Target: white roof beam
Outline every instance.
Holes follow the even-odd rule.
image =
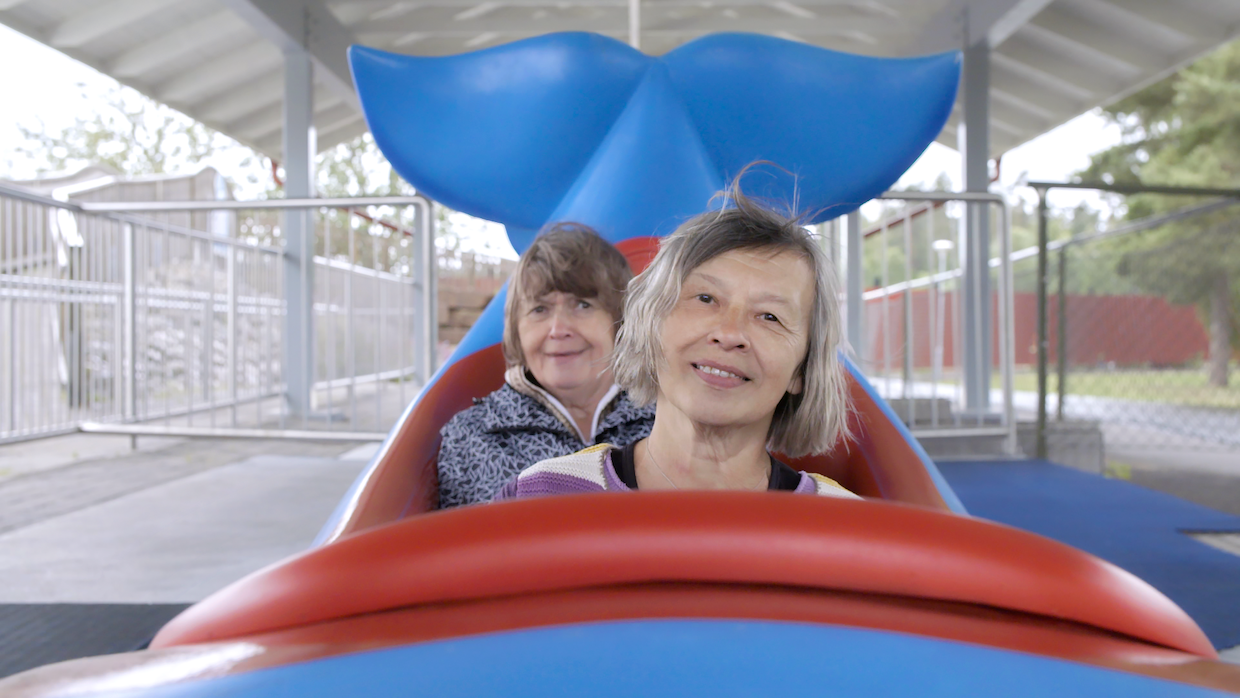
[[[338,104],[335,106],[321,112],[316,112],[314,120],[318,131],[329,133],[362,119],[362,115],[345,104]]]
[[[278,104],[282,101],[283,91],[283,74],[281,69],[266,74],[215,98],[204,104],[199,112],[204,119],[222,122],[230,122],[258,111],[272,104]]]
[[[475,7],[481,4],[478,0],[424,0],[416,2],[398,2],[394,4],[388,1],[365,3],[371,9],[365,10],[361,4],[332,2],[332,7],[339,15],[354,18],[347,25],[352,26],[363,17],[370,19],[386,19],[401,16],[415,10],[439,8],[454,8],[461,10]],[[795,0],[795,5],[817,12],[829,11],[851,15],[867,15],[892,19],[900,17],[900,13],[883,4],[864,0]],[[730,7],[751,8],[756,6],[754,0],[657,0],[656,7],[701,9],[705,7]],[[500,4],[505,8],[554,9],[564,7],[564,3],[559,0],[503,0]],[[628,0],[591,0],[587,2],[574,2],[572,6],[587,8],[613,8],[627,10]]]
[[[139,77],[146,72],[189,52],[208,48],[213,44],[248,27],[232,12],[224,10],[201,20],[191,23],[151,41],[137,45],[121,54],[111,61],[108,73],[118,78]]]
[[[472,38],[486,34],[502,36],[537,34],[564,31],[587,31],[615,35],[627,34],[627,8],[604,8],[591,17],[553,16],[544,18],[485,15],[476,19],[456,20],[451,17],[416,15],[388,21],[360,23],[353,28],[360,35],[404,36],[410,33],[425,34],[433,37]],[[854,38],[862,34],[872,37],[883,35],[893,29],[880,19],[862,18],[845,20],[835,17],[820,17],[813,19],[794,19],[786,16],[746,17],[730,18],[721,14],[711,14],[690,19],[675,19],[653,12],[654,8],[643,6],[642,34],[672,33],[697,35],[714,32],[742,31],[772,34],[792,28],[798,36],[840,36]]]
[[[332,129],[317,130],[317,147],[320,152],[367,132],[367,126],[361,114],[355,114],[354,120]],[[253,141],[253,147],[261,152],[279,152],[281,145],[281,134],[278,132],[264,138]]]
[[[1183,11],[1176,3],[1165,0],[1123,0],[1119,3],[1112,0],[1090,0],[1089,4],[1112,15],[1127,15],[1149,23],[1169,29],[1195,42],[1207,42],[1214,44],[1230,39],[1230,27],[1224,22],[1209,22],[1205,7],[1201,8],[1201,13]]]
[[[261,110],[236,121],[230,125],[232,129],[245,134],[257,140],[262,140],[267,136],[279,132],[283,125],[283,102],[267,106]],[[343,108],[347,113],[354,114],[358,113],[350,106],[342,104],[342,100],[322,87],[315,89],[314,99],[315,111],[313,118],[317,125],[319,115],[333,108]]]
[[[1040,81],[1035,81],[1028,76],[993,64],[991,76],[991,92],[1003,92],[1048,114],[1056,112],[1078,114],[1091,106],[1089,97],[1082,97],[1065,94]]]
[[[1142,73],[1138,68],[1127,62],[1093,47],[1078,42],[1033,24],[1028,24],[1020,33],[1029,37],[1038,44],[1046,46],[1048,50],[1062,55],[1078,66],[1089,66],[1090,70],[1116,76],[1125,84],[1130,84],[1134,79],[1139,79]]]
[[[351,140],[367,131],[368,127],[361,114],[357,114],[355,120],[331,130],[325,131],[319,134],[320,151]]]
[[[1021,32],[1009,39],[1000,50],[992,55],[992,62],[1008,65],[1018,64],[1027,70],[1039,72],[1049,80],[1054,80],[1096,94],[1111,94],[1122,88],[1124,81],[1098,66],[1090,70],[1081,70],[1081,63],[1037,41],[1031,32]]]
[[[951,0],[927,22],[922,32],[910,45],[910,55],[956,50],[979,43],[984,40],[993,48],[997,47],[1031,19],[1046,8],[1053,0]]]
[[[306,50],[316,65],[318,75],[334,92],[355,108],[361,109],[347,61],[347,48],[356,42],[353,35],[320,0],[222,0],[226,5],[235,11],[264,37],[284,51],[296,48]]]
[[[234,121],[229,124],[230,130],[255,140],[261,140],[266,136],[274,134],[278,136],[283,124],[283,102],[276,102]]]
[[[1031,110],[1026,106],[1014,100],[1008,99],[1005,92],[992,93],[991,110],[992,120],[1000,120],[1026,132],[1039,133],[1043,132],[1049,128],[1049,121],[1053,118],[1053,114]]]
[[[455,15],[453,19],[464,21],[478,18],[500,8],[501,4],[497,2],[485,2],[465,10]]]
[[[1068,12],[1058,6],[1052,6],[1032,20],[1031,24],[1078,44],[1107,55],[1117,60],[1144,71],[1156,72],[1164,70],[1172,61],[1169,56],[1162,55],[1153,47],[1132,41],[1125,36],[1114,34],[1105,27],[1093,25],[1084,18]]]
[[[990,122],[991,137],[992,143],[996,136],[1001,136],[1006,135],[1012,138],[1023,140],[1028,137],[1029,132],[1006,122],[998,118],[992,118]],[[992,153],[1002,153],[1004,151],[992,146]]]
[[[114,0],[94,6],[88,10],[76,13],[53,30],[49,38],[49,45],[59,49],[80,47],[94,40],[132,24],[178,1],[179,0]]]
[[[1081,102],[1089,101],[1097,97],[1097,93],[1069,83],[1034,69],[1029,68],[1018,62],[1007,60],[995,62],[992,72],[998,82],[1005,85],[1017,83],[1023,86],[1028,85],[1032,89],[1040,88],[1048,92],[1070,100]]]
[[[188,71],[160,86],[158,90],[158,98],[162,101],[195,104],[206,98],[216,95],[235,85],[242,84],[253,75],[264,73],[281,64],[281,53],[269,44],[259,42]]]

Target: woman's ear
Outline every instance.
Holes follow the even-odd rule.
[[[796,375],[792,378],[786,391],[790,394],[797,395],[803,391],[803,371],[798,371]]]

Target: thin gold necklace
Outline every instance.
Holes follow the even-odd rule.
[[[649,439],[647,438],[644,443],[647,456],[651,462],[668,483],[672,485],[675,490],[680,490],[679,486],[663,471],[653,456],[649,447]]]
[[[674,489],[679,490],[681,489],[666,473],[659,465],[653,456],[649,446],[649,437],[644,442],[645,450],[649,459],[656,469],[663,477]],[[768,471],[767,480],[769,483],[770,477],[769,468]],[[758,489],[766,489],[764,488],[755,488]]]

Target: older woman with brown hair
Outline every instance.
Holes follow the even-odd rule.
[[[793,457],[828,451],[847,430],[848,403],[843,370],[836,357],[841,338],[835,277],[824,253],[797,220],[782,216],[745,197],[735,183],[727,196],[733,206],[693,217],[666,239],[654,261],[631,285],[625,304],[625,324],[617,340],[613,370],[636,404],[655,404],[656,417],[649,437],[631,444],[601,445],[534,465],[506,484],[495,499],[575,492],[697,489],[781,490],[851,498],[857,496],[822,476],[797,471],[770,455],[773,450]]]
[[[455,416],[441,429],[442,443],[438,459],[441,508],[488,501],[503,483],[526,467],[541,460],[568,454],[595,443],[629,444],[647,436],[653,422],[653,409],[635,407],[613,379],[610,358],[621,315],[624,293],[632,274],[624,255],[587,226],[562,222],[542,232],[520,259],[509,283],[502,348],[506,362],[505,385]]]

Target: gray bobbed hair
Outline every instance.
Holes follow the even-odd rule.
[[[630,282],[624,304],[624,323],[617,336],[613,359],[614,378],[636,404],[647,405],[655,401],[658,391],[658,370],[665,365],[661,339],[663,324],[679,298],[683,283],[694,269],[724,253],[735,250],[793,251],[810,263],[816,284],[806,354],[798,370],[804,384],[801,394],[786,393],[776,407],[768,436],[767,448],[793,457],[829,451],[840,439],[848,436],[849,403],[844,370],[837,356],[842,337],[838,306],[838,284],[831,263],[812,235],[801,226],[801,219],[785,216],[742,194],[737,177],[726,192],[719,193],[731,207],[698,215],[684,223],[661,242],[659,252],[647,269]]]

